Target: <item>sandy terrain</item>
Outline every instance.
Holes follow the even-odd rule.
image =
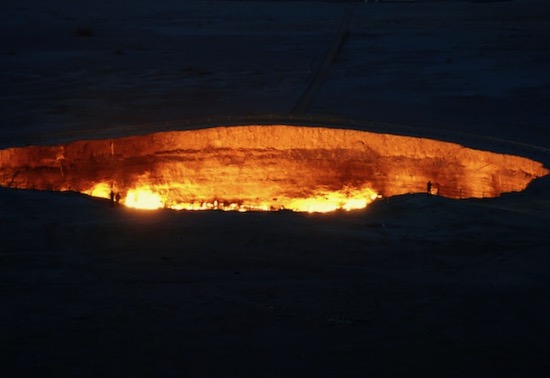
[[[489,200],[450,200],[417,194],[375,203],[362,212],[315,215],[289,213],[151,212],[109,207],[108,202],[69,193],[65,194],[0,189],[0,220],[3,245],[0,249],[0,376],[25,376],[388,376],[420,374],[426,376],[465,377],[546,376],[550,371],[549,347],[550,283],[549,278],[550,180],[543,178],[524,191]],[[386,125],[389,131],[432,136],[537,159],[549,166],[550,75],[549,71],[550,9],[545,1],[374,3],[359,3],[346,21],[349,4],[325,2],[178,1],[82,2],[3,1],[0,14],[0,51],[1,147],[35,144],[202,126],[210,116],[228,119],[268,113],[291,118],[313,80],[318,87],[302,112],[332,125],[333,115],[353,118],[352,128],[385,128],[360,119],[408,125]],[[348,32],[338,35],[342,19]],[[199,117],[200,122],[176,121]],[[326,58],[334,45],[338,52]]]

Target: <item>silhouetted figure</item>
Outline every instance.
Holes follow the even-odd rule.
[[[110,203],[111,207],[114,206],[115,194],[111,189],[110,196]]]
[[[428,181],[427,186],[427,195],[430,195],[431,193],[432,185],[431,181]]]
[[[116,193],[115,200],[117,205],[119,205],[121,197],[120,193]]]

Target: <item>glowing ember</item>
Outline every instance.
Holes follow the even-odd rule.
[[[426,139],[360,131],[272,125],[261,126],[223,127],[190,131],[170,132],[108,140],[80,141],[60,146],[37,146],[0,150],[0,185],[28,189],[73,190],[97,197],[108,198],[119,193],[121,204],[139,209],[214,210],[246,211],[253,210],[285,210],[316,212],[361,209],[380,196],[385,197],[407,193],[426,192],[428,181],[430,193],[452,198],[494,197],[506,192],[521,191],[534,179],[549,173],[540,163],[525,158],[470,149],[456,144]]]

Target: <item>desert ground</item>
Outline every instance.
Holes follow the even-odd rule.
[[[313,214],[287,212],[210,212],[138,211],[79,194],[0,188],[0,374],[4,377],[29,376],[190,376],[194,377],[299,376],[387,377],[391,376],[490,377],[547,376],[550,371],[550,278],[550,178],[535,180],[525,191],[490,199],[453,200],[419,193],[383,199],[360,211]],[[550,70],[550,7],[544,0],[375,2],[253,1],[8,1],[0,5],[0,116],[0,148],[46,144],[220,125],[281,123],[350,128],[430,137],[494,151],[526,156],[550,166]]]

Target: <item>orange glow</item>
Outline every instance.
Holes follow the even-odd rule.
[[[134,189],[128,190],[126,196],[122,202],[124,204],[129,207],[140,209],[152,210],[159,209],[164,207],[164,203],[163,198],[159,194],[155,192],[148,186],[144,186]]]
[[[378,197],[377,193],[368,187],[359,189],[345,189],[338,191],[321,191],[306,198],[289,198],[283,197],[277,200],[277,205],[262,200],[238,203],[214,200],[210,202],[186,202],[170,196],[169,192],[166,187],[142,185],[127,190],[126,195],[122,198],[121,203],[132,208],[150,210],[165,208],[176,210],[206,210],[243,211],[259,211],[290,210],[299,212],[322,213],[340,210],[350,211],[364,208]],[[98,183],[91,189],[83,191],[83,193],[100,198],[108,198],[111,189],[108,183]]]
[[[521,191],[533,180],[550,172],[541,163],[521,157],[471,149],[457,144],[427,139],[353,130],[273,125],[221,127],[186,131],[163,132],[117,139],[80,141],[58,146],[33,146],[0,150],[0,186],[49,190],[71,190],[102,198],[110,198],[110,192],[121,194],[121,204],[135,208],[150,209],[252,211],[286,210],[310,212],[362,209],[377,198],[410,193],[426,193],[428,180],[432,183],[431,193],[451,198],[471,198],[494,197],[507,192]]]
[[[107,183],[99,183],[95,185],[90,189],[81,191],[85,194],[87,194],[94,197],[105,198],[109,198],[111,190],[111,186]]]
[[[310,197],[290,200],[288,204],[284,207],[290,210],[297,211],[326,213],[337,210],[344,210],[349,211],[364,208],[378,197],[377,193],[372,189],[367,187],[362,189],[347,190],[327,192],[315,195]]]

